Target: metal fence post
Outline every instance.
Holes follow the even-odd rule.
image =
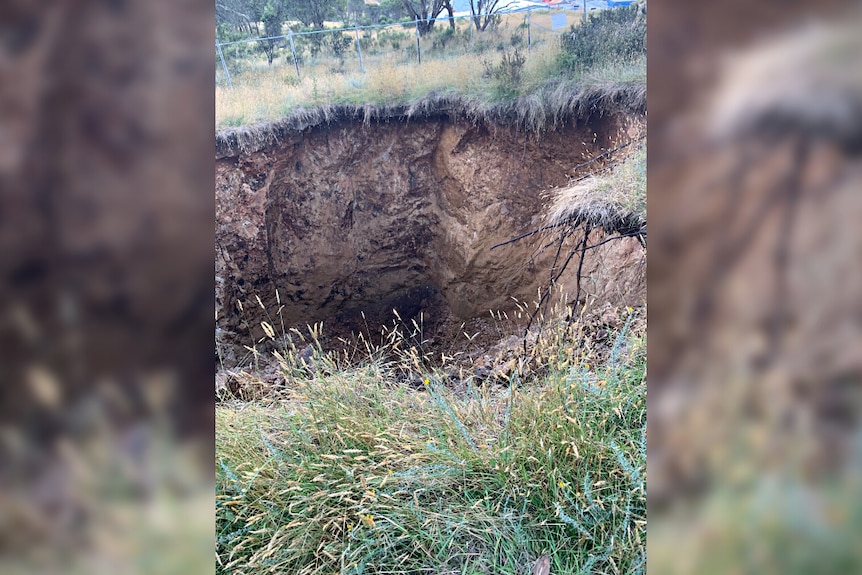
[[[526,19],[527,24],[528,46],[528,53],[531,49],[531,23],[530,18],[531,12],[527,10]]]
[[[417,51],[418,63],[421,64],[421,56],[420,37],[419,30],[418,21],[419,20],[415,21],[416,39]]]
[[[360,72],[363,73],[365,72],[363,64],[363,60],[362,56],[361,47],[360,36],[359,36],[357,23],[355,21],[354,27],[356,42],[359,58],[360,68]]]
[[[229,87],[232,88],[232,80],[230,74],[226,65],[225,61],[219,41],[216,38],[216,46],[218,54],[220,58],[221,62]]]
[[[295,47],[293,39],[292,31],[288,26],[288,37],[291,50],[297,78],[301,77],[300,76],[299,68],[298,63],[298,59],[296,54]]]

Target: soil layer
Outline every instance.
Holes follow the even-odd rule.
[[[515,300],[534,303],[550,277],[556,246],[541,250],[553,237],[541,233],[497,248],[492,247],[544,225],[549,191],[601,163],[576,171],[577,165],[643,132],[644,117],[621,112],[569,119],[554,129],[537,133],[513,127],[441,116],[418,118],[397,117],[371,123],[344,121],[298,130],[261,150],[223,155],[216,160],[216,254],[217,340],[225,367],[238,362],[236,350],[264,336],[259,323],[270,318],[289,327],[324,321],[326,334],[339,337],[364,330],[374,333],[397,313],[406,322],[421,315],[426,332],[441,343],[457,336],[462,323],[489,316],[489,310],[515,311]],[[634,238],[613,241],[591,252],[584,262],[582,292],[593,304],[636,305],[644,303],[644,251]],[[574,294],[575,264],[560,280],[560,290]]]

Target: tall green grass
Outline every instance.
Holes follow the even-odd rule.
[[[406,344],[401,354],[384,354],[368,345],[365,359],[323,353],[318,346],[304,364],[291,340],[279,356],[287,383],[281,393],[256,403],[224,402],[217,408],[217,569],[219,573],[527,573],[540,554],[550,556],[552,573],[642,573],[645,568],[645,491],[646,469],[645,338],[630,331],[630,314],[602,366],[591,365],[588,354],[576,352],[577,325],[563,324],[540,340],[535,355],[543,369],[528,369],[522,361],[505,385],[478,382],[469,375],[454,383],[438,368],[428,368]],[[402,375],[409,369],[420,374],[414,386]]]

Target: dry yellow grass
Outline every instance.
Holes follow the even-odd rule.
[[[512,35],[526,33],[517,27],[524,22],[524,14],[513,14],[505,16],[497,30],[474,34],[474,43],[487,43],[490,49],[484,53],[463,53],[463,48],[441,51],[432,49],[433,36],[422,39],[422,64],[417,64],[413,51],[413,39],[403,41],[400,50],[389,50],[374,54],[370,49],[363,53],[365,73],[360,70],[354,47],[340,63],[335,57],[315,59],[301,66],[299,79],[289,58],[279,58],[271,67],[261,58],[246,63],[244,72],[234,77],[232,88],[222,85],[216,86],[216,127],[236,126],[285,117],[296,107],[336,103],[396,103],[435,92],[452,91],[469,95],[482,93],[489,80],[483,77],[484,61],[496,66],[505,51],[512,49]],[[532,42],[524,69],[524,85],[528,86],[542,82],[552,69],[558,48],[558,34],[532,26]],[[541,11],[531,14],[531,23],[551,28],[551,13]],[[576,23],[579,15],[568,12],[568,24]],[[460,33],[466,35],[466,20],[458,23]],[[399,26],[386,30],[403,31]],[[526,45],[520,47],[526,55]]]
[[[295,106],[345,102],[389,103],[436,91],[450,90],[468,94],[475,93],[482,88],[483,59],[496,66],[503,53],[493,52],[486,55],[467,54],[448,59],[424,60],[421,65],[411,62],[404,62],[400,54],[385,54],[366,59],[366,73],[360,73],[357,66],[346,65],[344,71],[335,71],[326,63],[302,68],[302,78],[298,80],[292,67],[281,65],[246,71],[240,80],[234,82],[233,88],[216,87],[216,126],[221,127],[274,119],[287,115]],[[525,76],[527,83],[543,78],[551,63],[557,49],[555,45],[545,44],[532,49],[525,65]]]

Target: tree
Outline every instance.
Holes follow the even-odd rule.
[[[324,21],[331,19],[336,18],[344,14],[346,6],[346,0],[281,0],[288,5],[287,12],[289,17],[297,19],[307,26],[312,26],[316,29],[320,30],[324,28]]]
[[[231,28],[252,37],[261,35],[259,25],[268,0],[220,0],[216,5],[216,22],[218,28]]]
[[[402,0],[402,4],[414,21],[418,21],[419,34],[423,36],[432,30],[437,17],[442,13],[445,8],[449,14],[451,27],[454,28],[454,23],[453,10],[451,4],[451,0]]]
[[[280,36],[282,32],[282,25],[286,18],[286,0],[220,0],[216,5],[216,18],[217,28],[232,28],[249,37],[267,37]],[[278,40],[273,39],[259,41],[258,46],[266,55],[269,65],[274,61]],[[263,31],[259,26],[263,22]]]
[[[376,18],[376,22],[382,24],[396,22],[404,18],[409,17],[401,0],[381,0],[379,6],[368,5],[369,11],[376,9],[377,13]]]
[[[366,6],[364,0],[347,0],[345,8],[345,13],[344,22],[347,24],[358,22],[365,16]]]
[[[269,66],[273,62],[279,39],[273,37],[282,36],[282,25],[285,21],[286,13],[284,3],[280,0],[268,0],[265,5],[261,19],[264,25],[264,34],[267,39],[260,41],[261,47],[267,57]]]
[[[452,5],[451,0],[446,0],[445,7],[447,11],[449,16],[449,20],[450,28],[454,31],[456,27],[455,22],[454,15],[454,11]]]
[[[497,0],[470,0],[471,18],[477,31],[482,31],[486,30],[490,23],[496,20],[500,11],[508,7],[512,2]]]

